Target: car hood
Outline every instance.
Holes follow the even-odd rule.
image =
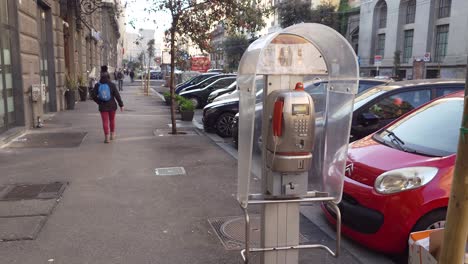
[[[229,104],[238,103],[240,103],[239,102],[238,98],[234,99],[230,99],[218,101],[215,101],[205,106],[205,108],[217,107],[220,106]]]
[[[239,100],[239,90],[235,90],[235,91],[221,95],[218,97],[214,99],[214,101],[218,101],[230,99],[234,99]]]
[[[451,158],[453,159],[454,155],[446,157],[430,157],[406,152],[392,148],[374,140],[371,135],[360,140],[354,142],[349,145],[347,165],[345,173],[346,177],[350,178],[356,181],[370,186],[374,186],[375,179],[384,172],[400,168],[418,166],[433,166],[437,167],[437,163],[442,160]]]

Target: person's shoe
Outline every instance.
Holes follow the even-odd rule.
[[[114,140],[116,136],[115,132],[112,132],[110,135],[110,140]]]
[[[110,135],[105,135],[105,138],[104,143],[110,143],[109,136]]]

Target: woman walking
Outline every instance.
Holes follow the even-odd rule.
[[[102,72],[100,80],[95,86],[92,95],[93,100],[99,105],[99,110],[101,114],[102,121],[105,137],[105,143],[109,143],[111,140],[115,139],[115,116],[117,108],[117,101],[121,111],[125,109],[119,93],[114,83],[110,80],[110,76],[108,72]]]

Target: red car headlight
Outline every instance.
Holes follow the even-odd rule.
[[[379,193],[384,194],[391,194],[418,188],[427,184],[437,175],[438,169],[434,167],[409,167],[389,171],[382,174],[376,179],[374,186],[375,190]]]

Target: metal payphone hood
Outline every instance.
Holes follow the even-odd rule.
[[[264,92],[266,97],[271,91],[278,89],[294,89],[295,82],[304,82],[306,91],[310,93],[314,101],[318,100],[324,109],[315,109],[320,115],[316,117],[321,123],[316,123],[315,140],[312,167],[309,173],[309,191],[322,192],[328,194],[336,204],[341,200],[347,149],[354,97],[357,91],[357,84],[359,75],[357,58],[349,42],[337,32],[329,27],[319,24],[302,23],[265,36],[252,43],[242,57],[238,71],[237,81],[240,95],[239,128],[238,189],[237,198],[242,207],[246,208],[249,200],[249,195],[256,193],[260,190],[259,186],[252,186],[261,182],[264,159],[259,149],[262,133],[258,132],[267,118],[256,111],[256,105],[262,104],[256,100],[256,83],[259,78],[263,78],[265,82]],[[325,89],[318,92],[314,85],[307,85],[315,79],[320,79],[326,81]]]

